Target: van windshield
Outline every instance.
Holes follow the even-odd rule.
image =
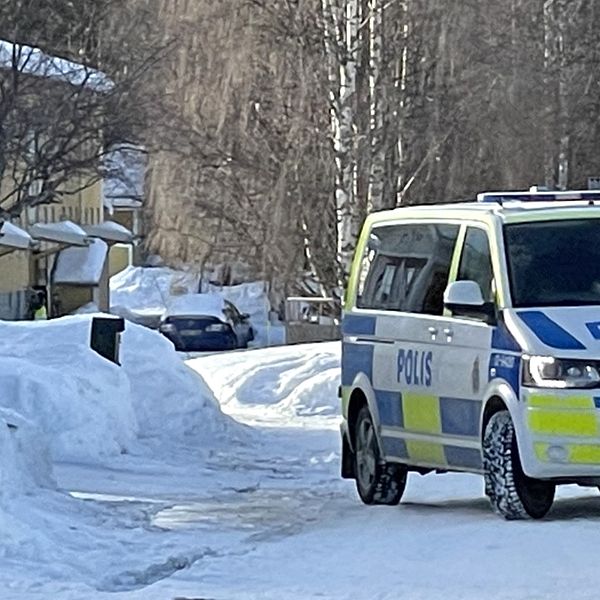
[[[572,220],[533,222],[505,225],[505,241],[513,305],[516,308],[527,307],[600,305],[600,219],[593,218],[584,220]]]

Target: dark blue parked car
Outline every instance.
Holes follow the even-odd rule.
[[[192,294],[181,297],[168,311],[162,320],[159,329],[175,346],[176,350],[185,352],[229,350],[248,347],[248,343],[254,339],[254,332],[249,320],[249,315],[241,313],[232,303],[215,295],[205,294]]]

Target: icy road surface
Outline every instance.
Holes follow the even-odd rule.
[[[172,443],[160,458],[149,460],[145,454],[123,456],[106,467],[61,464],[55,471],[60,485],[75,496],[68,505],[51,495],[39,499],[39,513],[29,517],[40,528],[33,540],[23,539],[23,548],[32,547],[29,559],[1,557],[0,598],[121,599],[291,600],[320,599],[483,599],[597,598],[600,585],[597,550],[600,545],[600,492],[573,487],[564,488],[550,516],[542,522],[505,522],[493,514],[484,496],[481,478],[465,475],[411,476],[401,506],[368,508],[358,502],[352,483],[339,479],[339,422],[336,393],[339,374],[339,345],[323,344],[207,356],[189,361],[215,392],[225,412],[247,425],[247,436],[210,451]]]

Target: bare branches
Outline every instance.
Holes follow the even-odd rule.
[[[345,281],[360,224],[367,212],[405,204],[470,198],[483,188],[521,189],[545,179],[551,184],[585,186],[587,175],[599,173],[597,114],[600,110],[600,46],[596,41],[600,12],[595,3],[560,0],[514,0],[492,3],[473,0],[451,3],[432,0],[229,0],[174,3],[162,0],[160,10],[168,36],[179,40],[159,81],[171,126],[152,141],[164,150],[155,161],[152,178],[154,222],[157,228],[150,250],[164,249],[175,220],[185,233],[185,243],[170,242],[168,259],[245,263],[258,277],[298,279],[304,267],[315,273],[330,295]]]
[[[155,119],[161,103],[147,92],[142,93],[142,83],[157,66],[170,43],[147,34],[146,12],[131,12],[131,4],[126,0],[89,0],[46,2],[39,0],[20,0],[15,4],[0,3],[0,33],[5,37],[0,46],[0,211],[10,215],[19,215],[25,207],[59,201],[62,195],[76,193],[80,187],[69,184],[78,178],[92,186],[103,174],[103,158],[112,145],[132,141],[142,142],[150,119]],[[132,44],[131,32],[137,23],[141,33]]]

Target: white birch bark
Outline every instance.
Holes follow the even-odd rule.
[[[555,185],[560,190],[566,190],[569,186],[571,141],[570,122],[570,104],[569,100],[570,76],[568,28],[572,14],[576,14],[579,3],[572,0],[546,0],[544,4],[544,51],[547,89],[556,89],[556,100],[553,115],[551,108],[547,116],[548,140],[546,145],[545,164],[545,182],[548,187]]]
[[[559,130],[559,143],[557,177],[557,186],[559,190],[567,190],[569,186],[569,162],[571,141],[569,116],[570,116],[568,92],[569,88],[569,67],[567,59],[567,36],[568,8],[565,1],[561,1],[558,6],[557,25],[558,34],[557,45],[559,68],[558,78]]]
[[[398,172],[396,184],[396,207],[402,206],[404,193],[406,165],[408,159],[404,141],[404,130],[405,112],[407,104],[408,83],[407,85],[408,73],[409,40],[410,28],[408,17],[410,7],[409,0],[400,3],[402,19],[403,23],[402,28],[402,44],[401,55],[396,76],[398,83],[399,111],[394,113],[398,128]]]
[[[360,216],[356,206],[356,143],[355,128],[356,67],[358,47],[359,15],[359,0],[322,0],[323,17],[325,36],[325,46],[329,59],[329,77],[332,87],[330,95],[332,100],[332,128],[336,162],[336,182],[335,191],[338,241],[337,246],[337,255],[339,266],[339,284],[342,288],[347,281],[350,271],[353,253],[360,226]]]
[[[368,195],[368,211],[376,211],[386,208],[384,204],[385,151],[384,142],[384,112],[386,108],[385,96],[386,92],[382,72],[383,28],[383,16],[384,9],[383,0],[371,0],[371,9],[368,17],[369,23],[369,106],[370,112],[371,154]]]
[[[555,31],[554,6],[555,0],[546,0],[543,5],[544,39],[544,86],[548,93],[547,104],[547,108],[544,115],[545,119],[546,141],[544,151],[544,185],[550,189],[554,188],[555,182],[555,155],[553,117],[553,96],[550,92],[553,88],[556,61],[555,54]]]

